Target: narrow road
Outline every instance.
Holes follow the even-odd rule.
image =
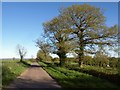
[[[7,88],[15,88],[19,90],[20,90],[21,87],[22,89],[25,88],[30,88],[28,89],[33,88],[61,88],[61,86],[57,84],[57,83],[54,79],[50,77],[48,73],[40,67],[38,63],[34,62],[36,63],[31,64],[33,65],[25,71],[15,80],[14,81],[14,82],[10,84]]]

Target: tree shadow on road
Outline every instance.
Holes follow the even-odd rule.
[[[25,89],[32,90],[45,90],[49,89],[49,88],[53,90],[54,89],[59,88],[57,89],[61,89],[61,87],[60,86],[56,84],[57,83],[51,80],[43,80],[45,81],[41,80],[43,81],[40,80],[36,81],[29,79],[17,78],[13,83],[12,85],[11,83],[11,86],[1,89],[4,90],[27,90]]]
[[[21,62],[19,62],[29,67],[42,67],[39,65],[31,64],[27,63],[29,62],[23,61]]]
[[[17,63],[21,63],[24,64],[24,65],[29,67],[30,66],[32,65],[30,64],[25,61],[21,61]]]

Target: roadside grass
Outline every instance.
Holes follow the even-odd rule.
[[[115,75],[119,73],[118,69],[117,68],[107,67],[103,67],[93,66],[87,65],[83,65],[83,68],[80,68],[78,64],[79,63],[73,62],[69,62],[71,63],[67,63],[65,67],[69,69],[75,70],[88,71],[95,71],[99,73],[99,72],[102,73],[111,75]],[[57,64],[59,63],[56,63],[53,65]],[[49,63],[51,62],[46,62]],[[51,63],[52,65],[52,62]]]
[[[117,68],[105,67],[92,66],[88,65],[83,65],[83,68],[80,69],[85,70],[92,70],[100,72],[107,74],[118,74],[118,69]],[[71,63],[73,64],[69,64],[68,68],[74,69],[75,68],[79,68],[77,63]]]
[[[28,66],[20,62],[18,61],[20,60],[5,60],[3,61],[2,59],[2,83],[3,87],[4,87],[9,84],[18,76],[25,70]]]
[[[118,85],[116,85],[108,81],[107,80],[92,76],[92,75],[87,74],[73,70],[70,70],[66,68],[60,67],[58,67],[54,65],[49,65],[49,66],[46,64],[42,62],[42,63],[44,66],[43,68],[55,79],[56,79],[59,84],[64,88],[119,88]],[[41,65],[41,61],[39,64]]]
[[[84,65],[83,68],[77,67],[79,66],[73,66],[75,65],[71,66],[70,65],[66,67],[68,68],[68,69],[77,71],[89,74],[94,76],[97,77],[108,80],[111,82],[113,82],[119,85],[120,77],[119,73],[117,68],[107,67],[100,67],[94,66]]]
[[[42,67],[46,67],[48,65],[41,61],[37,63]]]
[[[30,59],[28,60],[24,60],[25,63],[26,61],[26,63],[31,65],[33,62],[34,61]]]
[[[118,72],[117,68],[106,67],[102,68],[104,67],[98,67],[86,65],[84,65],[83,69],[90,70],[94,70],[108,74],[118,74]]]

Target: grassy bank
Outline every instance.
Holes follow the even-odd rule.
[[[9,84],[18,76],[29,66],[20,62],[18,61],[20,60],[3,60],[2,63],[2,83],[3,87],[4,87]],[[30,64],[31,62],[26,60],[25,62]]]
[[[117,68],[107,67],[100,67],[94,66],[84,65],[83,68],[81,68],[77,66],[78,67],[74,66],[67,66],[68,69],[77,71],[89,74],[94,76],[97,77],[105,79],[115,83],[119,85],[119,82],[118,81],[120,80],[120,76],[118,72],[118,69]]]
[[[92,70],[100,72],[107,74],[118,74],[118,72],[117,68],[107,67],[103,67],[93,66],[87,65],[83,65],[83,68],[81,69],[86,70]],[[78,63],[71,63],[73,64],[69,64],[67,67],[72,69],[76,68],[80,68],[78,67]]]
[[[64,88],[118,88],[118,86],[104,79],[98,78],[88,74],[83,73],[78,71],[72,70],[70,70],[66,68],[59,67],[52,65],[48,65],[42,62],[39,62],[39,64],[43,66],[43,67],[51,76],[57,80],[60,85]]]

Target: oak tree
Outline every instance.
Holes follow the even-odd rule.
[[[66,20],[64,25],[69,25],[70,29],[68,30],[72,30],[75,37],[73,38],[76,38],[76,48],[75,50],[79,57],[79,66],[83,67],[82,66],[85,52],[86,53],[90,53],[92,54],[96,53],[96,48],[100,45],[104,46],[105,45],[115,45],[117,41],[117,32],[118,28],[117,25],[114,25],[110,27],[107,27],[105,24],[105,17],[103,16],[103,12],[100,8],[92,6],[87,4],[82,4],[84,5],[73,5],[67,8],[65,8],[61,9],[60,14],[61,17]],[[61,23],[63,23],[62,21]]]
[[[52,48],[53,53],[58,55],[60,59],[60,66],[64,66],[66,57],[66,55],[70,50],[71,52],[71,50],[73,46],[72,42],[72,38],[70,37],[71,31],[69,30],[69,26],[65,23],[65,19],[62,19],[64,18],[58,16],[58,17],[53,18],[52,20],[43,24],[45,34],[49,39],[53,48],[53,50]]]

